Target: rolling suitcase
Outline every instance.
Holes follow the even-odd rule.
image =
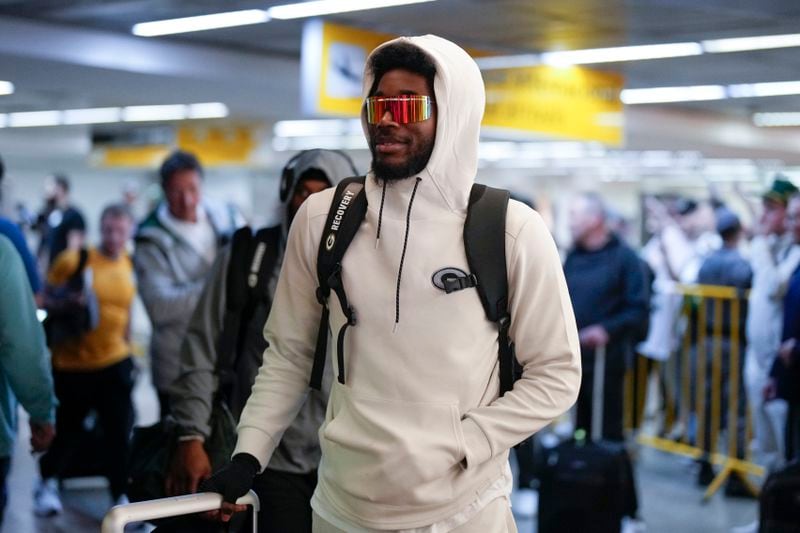
[[[602,440],[603,392],[605,369],[605,348],[598,348],[595,353],[591,439],[570,439],[555,447],[548,453],[541,477],[539,491],[538,533],[574,532],[589,533],[619,533],[623,516],[635,515],[637,507],[631,462],[623,444]]]
[[[759,498],[760,516],[760,524],[759,533],[800,533],[800,461],[793,461],[780,470],[771,473],[765,482]]]
[[[127,524],[215,510],[220,508],[222,503],[222,495],[215,493],[199,493],[182,496],[139,502],[113,507],[106,515],[102,523],[101,533],[123,533]],[[237,503],[251,506],[253,510],[252,515],[252,533],[257,533],[257,515],[260,510],[260,501],[252,490],[237,501]]]

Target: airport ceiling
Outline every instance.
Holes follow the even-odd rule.
[[[130,31],[134,23],[244,9],[264,9],[287,1],[216,0],[0,0],[0,78],[14,82],[18,91],[0,98],[0,112],[46,109],[208,101],[224,101],[235,115],[271,120],[299,117],[298,89],[301,36],[304,20],[275,20],[262,24],[152,38],[134,37]],[[436,33],[461,44],[504,54],[705,40],[719,38],[794,33],[800,31],[800,0],[440,0],[430,3],[353,12],[325,17],[329,21],[394,34]],[[629,88],[800,80],[800,48],[787,48],[597,65],[591,68],[623,72]],[[746,116],[755,111],[800,111],[800,95],[763,98],[742,98],[686,104],[666,104]]]

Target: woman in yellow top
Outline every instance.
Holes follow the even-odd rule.
[[[83,334],[58,343],[51,348],[55,389],[59,402],[56,414],[56,438],[50,450],[40,460],[41,481],[34,492],[34,511],[38,516],[52,516],[62,511],[56,480],[63,469],[75,458],[84,419],[91,410],[95,410],[104,439],[102,450],[106,455],[106,471],[113,502],[124,501],[129,433],[133,418],[131,394],[134,382],[128,335],[130,308],[136,291],[132,263],[124,247],[132,235],[133,221],[127,207],[112,204],[104,209],[100,218],[101,242],[99,248],[89,248],[82,275],[97,301],[99,319],[95,328]],[[65,285],[80,267],[80,250],[67,250],[56,258],[48,274],[48,290]]]

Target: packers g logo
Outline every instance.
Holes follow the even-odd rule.
[[[333,249],[335,242],[336,238],[334,233],[330,233],[326,240],[326,242],[325,246],[327,251],[329,252]]]

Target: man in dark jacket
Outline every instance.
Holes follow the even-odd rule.
[[[328,150],[307,150],[292,158],[282,173],[281,198],[287,208],[283,226],[274,228],[281,235],[279,249],[266,250],[261,258],[277,254],[277,260],[265,286],[266,290],[249,317],[241,316],[246,322],[238,328],[240,337],[233,375],[227,380],[218,376],[217,361],[223,355],[220,351],[226,312],[226,299],[232,278],[229,273],[233,267],[231,246],[226,247],[212,269],[191,320],[181,348],[181,371],[171,390],[172,415],[177,425],[179,437],[167,481],[167,494],[174,495],[196,492],[199,482],[211,475],[211,465],[203,443],[209,436],[212,401],[221,384],[225,383],[227,405],[237,419],[247,399],[267,345],[263,332],[281,265],[288,230],[296,211],[309,195],[339,183],[342,179],[358,174],[350,160],[343,152]],[[316,485],[320,453],[317,431],[324,418],[331,378],[329,372],[323,381],[322,391],[311,390],[295,421],[287,430],[265,471],[257,477],[253,487],[261,501],[259,530],[266,533],[311,532],[310,499]],[[211,524],[192,524],[190,531],[219,527]]]
[[[602,435],[604,439],[623,441],[623,389],[625,369],[631,349],[632,336],[648,315],[643,267],[637,255],[611,232],[606,222],[606,210],[602,200],[597,194],[587,193],[575,198],[570,211],[570,228],[574,244],[565,261],[564,269],[576,318],[581,346],[583,375],[577,406],[577,427],[590,431],[592,412],[592,394],[595,349],[606,346],[606,357]]]

